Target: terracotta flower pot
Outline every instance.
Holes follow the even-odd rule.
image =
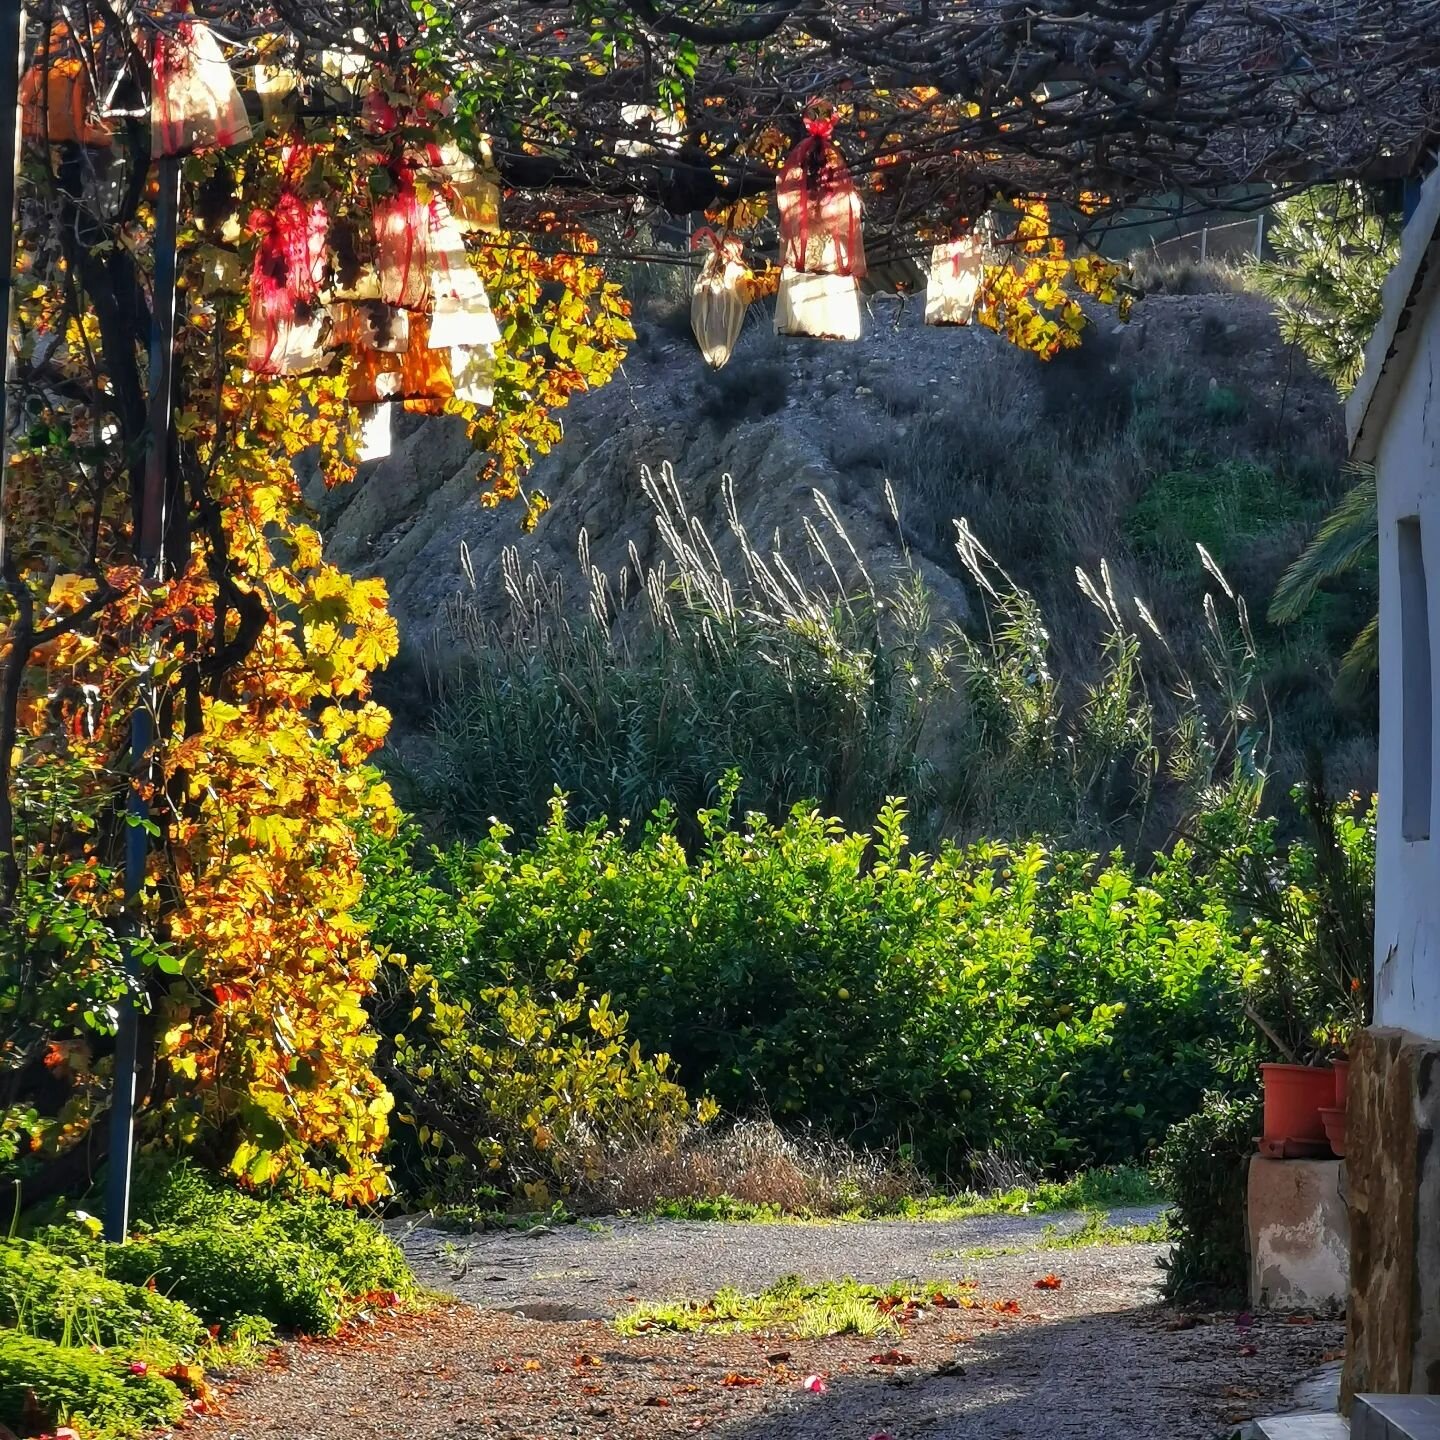
[[[1322,1107],[1319,1111],[1330,1147],[1337,1157],[1343,1158],[1346,1153],[1347,1113],[1343,1107]]]
[[[1346,1059],[1333,1061],[1335,1097],[1333,1102],[1334,1106],[1342,1110],[1346,1108],[1348,1101],[1348,1077],[1350,1062]]]
[[[1264,1098],[1264,1126],[1263,1147],[1266,1153],[1280,1155],[1324,1154],[1327,1143],[1326,1131],[1320,1112],[1322,1106],[1329,1107],[1335,1098],[1335,1076],[1328,1067],[1281,1064],[1262,1064],[1261,1069]]]

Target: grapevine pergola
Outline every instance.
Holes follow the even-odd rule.
[[[975,214],[988,195],[1021,193],[1122,202],[1167,193],[1201,206],[1256,185],[1292,186],[1341,177],[1389,178],[1411,174],[1440,131],[1440,4],[1433,0],[1206,0],[1079,3],[1075,0],[815,0],[495,4],[390,0],[334,5],[315,0],[282,0],[270,7],[215,7],[220,28],[247,39],[280,28],[298,49],[351,51],[375,66],[421,55],[495,136],[500,168],[508,183],[578,211],[641,198],[682,214],[765,192],[773,183],[779,155],[758,141],[772,125],[793,139],[803,101],[817,94],[846,106],[840,131],[852,173],[870,183],[871,232]],[[658,98],[684,115],[679,136],[657,154],[647,110]]]
[[[23,166],[0,183],[4,249],[18,232],[0,522],[0,930],[23,983],[0,993],[0,1056],[0,1108],[55,1089],[53,1035],[74,1022],[31,1005],[46,975],[74,979],[74,954],[89,954],[87,1002],[117,1013],[110,1155],[129,1155],[132,1100],[205,1119],[252,1182],[298,1166],[355,1196],[373,1193],[385,1109],[361,1034],[371,958],[349,912],[358,888],[351,822],[384,804],[354,779],[385,732],[367,678],[394,650],[382,597],[328,568],[296,488],[291,458],[308,445],[353,474],[355,448],[345,437],[361,363],[392,364],[378,335],[364,358],[337,342],[325,374],[256,363],[254,294],[282,233],[304,240],[288,271],[309,270],[308,237],[326,230],[325,283],[333,292],[343,227],[380,229],[379,209],[433,184],[455,201],[459,169],[503,189],[503,225],[449,251],[450,280],[481,267],[497,315],[493,404],[397,392],[386,399],[464,408],[473,437],[515,472],[559,435],[548,411],[617,366],[628,330],[623,299],[593,262],[596,232],[621,253],[643,253],[655,217],[705,218],[769,248],[764,217],[811,101],[825,101],[856,189],[871,254],[910,254],[941,238],[957,243],[998,200],[1034,227],[1045,206],[1079,232],[1152,204],[1176,211],[1252,205],[1321,180],[1403,180],[1424,170],[1440,137],[1440,0],[684,0],[163,0],[0,0],[0,48],[10,48],[6,140],[14,141],[16,85],[26,75]],[[152,152],[156,56],[199,22],[240,84],[242,149],[219,137]],[[56,1194],[102,1154],[85,1108],[100,1091],[99,1070],[70,1085],[48,1186]],[[70,820],[24,842],[15,799],[25,777],[63,777]],[[355,882],[333,912],[305,889],[330,868]],[[269,1021],[282,1003],[307,1024],[317,1059]],[[285,795],[330,819],[299,840]],[[123,1239],[126,1168],[120,1164],[110,1230]],[[380,294],[427,328],[438,310]],[[28,903],[44,925],[66,905],[64,930],[25,929]],[[159,1012],[183,1018],[160,1049],[153,1030]],[[151,936],[169,964],[196,970],[170,985]],[[251,919],[266,923],[272,951],[252,942]],[[337,1026],[351,1047],[332,1065]]]

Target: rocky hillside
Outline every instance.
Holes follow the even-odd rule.
[[[937,621],[973,616],[976,605],[953,547],[953,520],[964,516],[1000,563],[1044,602],[1058,652],[1083,667],[1094,625],[1073,577],[1108,559],[1118,596],[1140,595],[1183,650],[1197,632],[1202,576],[1194,546],[1201,541],[1262,614],[1275,579],[1339,487],[1340,417],[1335,396],[1279,338],[1266,302],[1250,294],[1222,293],[1147,297],[1124,326],[1101,314],[1082,348],[1047,365],[1017,352],[988,331],[925,328],[917,305],[874,299],[866,337],[856,345],[777,339],[757,306],[729,368],[707,371],[678,309],[642,316],[639,339],[618,379],[565,412],[566,440],[536,465],[527,483],[553,502],[532,535],[519,532],[520,507],[481,505],[474,457],[454,421],[412,420],[399,424],[395,453],[342,491],[314,493],[334,559],[359,573],[385,577],[411,658],[455,647],[454,607],[461,600],[469,626],[507,623],[503,555],[561,585],[580,609],[590,589],[576,553],[583,530],[591,566],[610,578],[613,596],[637,594],[636,574],[665,560],[654,504],[642,490],[641,467],[673,466],[678,494],[729,570],[738,548],[726,510],[724,476],[732,477],[737,519],[761,554],[778,545],[799,566],[808,550],[804,527],[822,494],[866,569],[878,579],[909,563],[927,584]],[[1286,691],[1328,692],[1323,660],[1353,620],[1343,604],[1301,634],[1275,636],[1268,660]],[[829,546],[848,586],[856,569],[839,542]],[[892,516],[887,480],[899,505],[900,526]]]

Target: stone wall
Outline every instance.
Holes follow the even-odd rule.
[[[1356,1392],[1440,1394],[1440,1142],[1440,1043],[1401,1030],[1377,1028],[1363,1033],[1354,1049],[1348,1096],[1347,1170],[1350,1195],[1351,1267],[1347,1352],[1342,1397],[1345,1410]]]

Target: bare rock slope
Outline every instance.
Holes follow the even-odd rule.
[[[582,597],[588,586],[576,563],[577,537],[585,531],[591,564],[616,582],[636,558],[645,569],[664,559],[654,508],[641,489],[641,468],[673,465],[685,507],[710,536],[723,564],[736,556],[721,480],[732,476],[736,513],[758,552],[768,553],[776,536],[788,555],[804,553],[803,518],[815,515],[815,491],[827,497],[863,564],[878,580],[907,562],[921,572],[941,620],[966,613],[965,589],[953,549],[952,518],[982,512],[982,536],[1023,581],[1070,585],[1075,563],[1127,562],[1120,520],[1136,498],[1135,456],[1098,452],[1095,446],[1135,447],[1123,432],[1139,386],[1170,383],[1172,410],[1203,412],[1217,387],[1239,391],[1249,433],[1266,426],[1265,444],[1334,453],[1338,433],[1335,397],[1281,343],[1266,303],[1246,294],[1147,298],[1124,327],[1101,315],[1082,348],[1048,365],[1018,353],[989,331],[924,328],[915,306],[898,312],[892,300],[876,301],[864,340],[854,344],[777,340],[758,306],[726,371],[708,372],[678,316],[646,325],[618,378],[564,411],[566,438],[526,479],[553,503],[532,535],[520,533],[518,506],[484,507],[476,477],[479,463],[454,420],[402,420],[394,454],[336,492],[312,485],[333,559],[358,573],[384,576],[407,647],[447,646],[446,606],[474,582],[472,612],[502,623],[506,609],[499,567],[507,546]],[[903,523],[898,529],[885,492],[892,479]],[[1090,470],[1075,467],[1070,451],[1088,453]]]

